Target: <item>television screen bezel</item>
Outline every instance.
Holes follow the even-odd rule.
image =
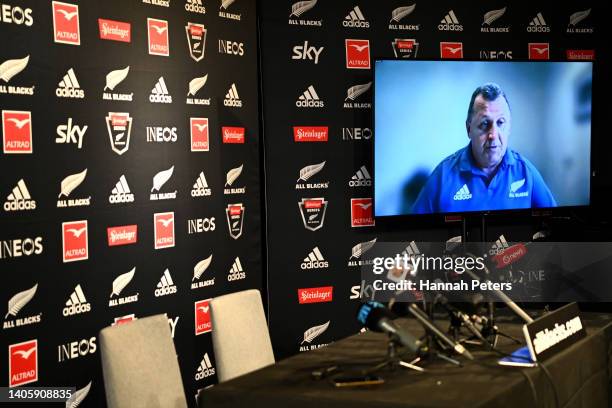
[[[373,190],[372,209],[374,219],[382,221],[391,220],[422,219],[438,219],[442,216],[446,221],[448,217],[488,216],[521,215],[527,216],[544,215],[556,215],[572,213],[581,210],[590,209],[594,206],[593,199],[593,189],[595,169],[593,163],[593,145],[594,101],[596,92],[594,87],[596,68],[596,60],[562,60],[558,59],[540,60],[519,59],[495,60],[487,60],[470,58],[452,59],[375,58],[372,65],[372,108],[371,117],[374,139],[372,149],[372,164]],[[587,62],[591,64],[591,122],[589,164],[589,203],[584,205],[569,206],[520,208],[512,209],[494,209],[467,211],[426,213],[410,213],[387,215],[376,215],[376,149],[378,133],[376,127],[376,72],[377,64],[384,61],[403,62],[475,62],[498,63],[531,63],[535,64],[544,63],[570,63]]]

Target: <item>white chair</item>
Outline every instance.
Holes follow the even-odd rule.
[[[160,314],[135,320],[126,324],[102,329],[99,334],[100,348],[107,404],[109,408],[127,407],[132,408],[183,408],[187,407],[178,361],[166,314]]]
[[[259,290],[253,289],[234,293],[214,298],[210,301],[212,322],[212,336],[218,380],[223,382],[275,363],[270,337]]]

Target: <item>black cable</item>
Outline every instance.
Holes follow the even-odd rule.
[[[534,401],[534,406],[538,407],[539,406],[537,392],[535,385],[532,380],[527,374],[526,370],[520,370],[521,374],[523,374],[527,380],[530,387],[531,391]]]
[[[560,407],[560,404],[558,395],[558,391],[551,374],[550,373],[548,369],[544,364],[541,363],[537,365],[542,368],[542,370],[549,381],[552,387],[555,399],[555,406],[558,408]]]

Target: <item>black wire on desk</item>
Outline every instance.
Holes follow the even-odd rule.
[[[537,366],[542,368],[542,370],[547,378],[549,380],[552,387],[555,399],[555,403],[557,408],[561,407],[560,406],[557,388],[551,375],[548,369],[544,364],[541,363]]]

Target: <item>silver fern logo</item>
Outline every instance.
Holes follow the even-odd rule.
[[[303,19],[302,16],[304,14],[315,7],[317,3],[317,0],[308,0],[306,1],[300,1],[293,4],[290,11],[288,23],[290,25],[310,26],[321,27],[322,25],[322,20],[311,20]]]
[[[137,293],[134,295],[129,296],[119,297],[122,292],[125,288],[132,280],[135,274],[136,266],[128,272],[122,274],[115,278],[112,284],[112,291],[110,295],[109,306],[110,307],[121,305],[138,301],[139,294]]]
[[[311,189],[325,189],[329,187],[329,181],[313,183],[306,183],[309,179],[317,174],[322,171],[327,161],[323,161],[323,162],[316,164],[309,165],[302,168],[299,172],[299,177],[296,183],[296,190]]]
[[[90,390],[92,384],[91,380],[86,386],[80,389],[76,390],[76,391],[68,401],[66,401],[66,408],[77,408],[81,403],[87,396]]]
[[[501,17],[501,16],[505,14],[507,8],[505,6],[504,8],[487,12],[485,14],[483,18],[483,22],[482,25],[488,25],[490,26],[493,22]]]
[[[235,3],[236,0],[221,0],[220,9],[218,14],[219,16],[220,17],[232,20],[239,21],[241,20],[241,14],[231,13],[227,12],[227,10],[231,5]]]
[[[161,193],[159,192],[166,182],[172,177],[174,169],[174,165],[169,168],[169,169],[158,172],[153,178],[153,183],[150,196],[150,200],[158,200],[175,199],[177,195],[177,191],[172,192],[168,193]]]
[[[416,7],[416,3],[411,5],[398,7],[392,10],[388,28],[391,30],[416,31],[420,30],[420,24],[403,24],[402,22],[405,18],[409,16],[415,11]]]
[[[570,16],[569,23],[570,26],[575,26],[580,22],[585,19],[590,15],[591,11],[591,9],[587,9],[587,10],[575,12]]]
[[[504,8],[489,11],[485,13],[483,17],[483,21],[481,25],[481,32],[490,33],[510,32],[509,26],[501,27],[492,27],[492,24],[506,14],[507,7],[502,7]]]
[[[347,95],[344,101],[343,107],[349,109],[371,109],[371,102],[355,102],[361,95],[369,91],[373,82],[369,82],[364,84],[360,84],[352,86],[347,90]]]
[[[369,265],[373,264],[373,260],[363,260],[360,258],[376,244],[377,238],[375,238],[369,241],[361,242],[352,247],[351,252],[348,263],[348,266],[358,266]]]
[[[70,175],[64,178],[60,184],[60,191],[57,202],[57,208],[64,208],[82,206],[89,206],[91,202],[91,196],[84,198],[76,198],[70,197],[72,192],[83,183],[87,174],[87,169],[85,169],[78,173]]]
[[[8,60],[0,64],[0,79],[7,83],[16,75],[23,71],[27,66],[29,61],[30,55],[20,59],[14,59]]]
[[[589,9],[578,11],[570,15],[567,29],[567,33],[587,33],[589,34],[594,32],[593,27],[575,27],[580,23],[588,17],[589,17],[591,13],[591,9]]]
[[[133,98],[133,93],[120,93],[115,91],[115,88],[119,86],[127,77],[130,70],[130,66],[126,66],[125,68],[120,69],[109,72],[106,76],[106,81],[103,93],[102,99],[105,100],[131,102]]]
[[[191,105],[210,105],[211,98],[201,98],[201,96],[196,97],[199,91],[203,88],[206,83],[208,78],[208,74],[201,77],[197,77],[191,80],[188,85],[188,91],[186,100],[186,104]]]
[[[300,344],[300,351],[308,351],[322,347],[326,346],[328,344],[323,344],[313,345],[312,343],[315,339],[323,334],[328,328],[330,324],[330,321],[327,322],[320,325],[314,326],[305,331],[304,333],[302,342]],[[308,344],[304,346],[304,343]]]
[[[224,190],[224,194],[228,195],[233,194],[242,194],[246,193],[246,187],[237,187],[233,185],[235,181],[239,178],[242,173],[244,164],[241,164],[240,166],[232,169],[227,172],[226,177],[226,181]]]
[[[36,284],[31,288],[26,290],[18,293],[11,298],[8,303],[8,310],[5,316],[5,319],[11,316],[15,317],[19,312],[34,296],[36,292],[38,284]]]
[[[396,23],[403,19],[405,17],[409,15],[414,11],[416,7],[416,3],[410,6],[405,6],[399,7],[393,10],[391,16],[391,18],[390,22],[396,22]]]
[[[203,275],[209,268],[212,262],[213,258],[213,254],[212,254],[206,258],[201,260],[194,266],[191,287],[191,289],[198,289],[200,288],[214,285],[215,281],[215,277],[203,280],[201,279]]]
[[[8,300],[7,312],[5,315],[5,320],[3,324],[3,329],[9,329],[37,323],[41,322],[42,313],[31,316],[17,318],[17,316],[20,312],[32,299],[36,293],[38,285],[36,283],[33,287],[17,293]]]
[[[27,87],[12,85],[7,85],[11,79],[25,70],[28,64],[30,58],[29,54],[23,58],[6,60],[6,61],[0,64],[0,94],[20,95],[27,96],[34,95],[34,86]]]

